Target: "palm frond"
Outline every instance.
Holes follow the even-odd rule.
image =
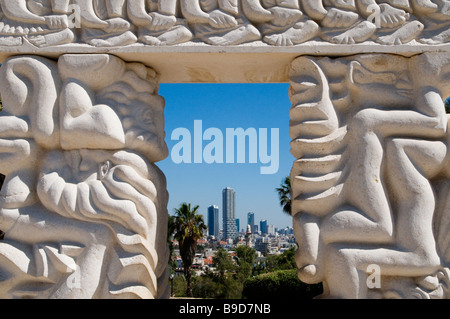
[[[291,215],[291,188],[290,177],[288,176],[286,177],[285,177],[280,187],[276,188],[277,193],[278,193],[280,204],[284,213]]]

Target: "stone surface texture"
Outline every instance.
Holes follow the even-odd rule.
[[[68,54],[55,61],[35,56],[18,56],[6,60],[1,67],[0,83],[3,108],[0,119],[1,151],[0,171],[7,177],[0,192],[0,224],[5,237],[0,243],[0,259],[1,271],[0,298],[126,298],[130,297],[151,298],[167,297],[168,265],[167,231],[167,194],[164,176],[154,163],[166,157],[168,152],[164,139],[164,100],[158,94],[158,84],[155,72],[141,64],[129,63],[110,55],[72,55]]]
[[[300,279],[309,283],[324,282],[324,298],[449,298],[449,229],[450,209],[448,205],[448,119],[442,99],[450,95],[450,54],[425,54],[412,58],[384,55],[359,55],[343,59],[300,57],[292,63],[290,96],[292,101],[290,133],[292,138],[292,154],[297,158],[291,171],[294,229],[299,248],[297,258]],[[374,266],[378,271],[380,289],[374,289],[370,278]]]
[[[168,218],[166,180],[156,163],[168,157],[164,128],[164,100],[158,93],[159,83],[266,83],[289,82],[291,149],[295,159],[291,173],[293,225],[299,248],[296,256],[299,278],[308,283],[324,283],[323,298],[450,298],[449,118],[442,101],[450,96],[450,0],[0,0],[0,90],[3,106],[0,116],[0,173],[6,176],[0,195],[0,298],[168,298],[169,292],[167,230]]]
[[[61,45],[76,43],[99,47],[127,46],[137,43],[156,46],[175,45],[192,42],[221,46],[236,45],[260,41],[272,46],[291,46],[313,41],[319,41],[337,44],[351,44],[371,41],[381,44],[396,45],[414,42],[418,44],[440,44],[448,42],[450,35],[448,30],[450,10],[448,1],[444,0],[314,0],[299,1],[291,0],[114,0],[1,0],[0,4],[2,11],[0,23],[0,45],[17,47],[28,42],[37,47]]]

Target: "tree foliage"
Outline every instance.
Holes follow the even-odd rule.
[[[223,248],[219,248],[214,255],[213,260],[215,271],[209,270],[204,274],[192,278],[192,287],[193,297],[198,298],[227,299],[252,299],[263,298],[310,299],[322,293],[323,289],[321,284],[315,285],[309,285],[301,282],[297,276],[297,268],[295,262],[295,246],[279,255],[266,256],[266,267],[257,271],[256,265],[257,255],[256,251],[252,248],[243,245],[237,247],[235,251],[236,255],[233,259],[230,252]],[[179,287],[175,288],[176,296],[182,297],[187,295],[179,292],[186,286],[186,281],[177,280]],[[262,270],[262,274],[258,273]]]
[[[285,177],[280,187],[276,188],[277,193],[278,193],[280,204],[284,213],[291,215],[291,188],[290,177],[288,176],[286,177]]]
[[[169,232],[172,232],[174,239],[178,241],[179,245],[181,258],[183,263],[184,272],[187,282],[187,296],[192,298],[191,275],[192,266],[197,247],[197,241],[203,237],[203,231],[207,229],[202,215],[198,214],[198,205],[192,208],[190,203],[182,203],[179,208],[175,210],[176,215],[169,220]]]
[[[257,257],[257,253],[255,249],[244,245],[242,245],[237,247],[235,251],[236,253],[237,272],[238,279],[244,281],[252,274],[254,265]]]
[[[279,270],[274,272],[263,274],[247,279],[244,284],[243,293],[243,299],[257,299],[288,300],[311,299],[319,295],[323,292],[322,284],[310,285],[306,284],[300,281],[297,276],[297,269],[291,269],[289,270]]]
[[[218,275],[221,280],[225,280],[225,274],[230,271],[233,271],[235,268],[232,260],[227,250],[223,248],[219,248],[216,252],[213,258],[213,262],[217,271],[218,271]]]
[[[266,267],[268,271],[282,270],[295,269],[297,268],[295,258],[295,253],[296,249],[297,248],[293,247],[280,254],[281,255],[271,255],[267,257],[266,263]]]

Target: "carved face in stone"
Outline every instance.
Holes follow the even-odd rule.
[[[152,162],[160,161],[168,155],[168,149],[165,143],[164,118],[164,99],[157,94],[158,87],[155,73],[141,64],[131,64],[127,65],[120,59],[106,55],[94,55],[89,63],[85,62],[87,56],[67,55],[60,59],[59,65],[64,84],[61,95],[62,139],[63,148],[67,150],[84,148],[95,149],[118,149],[125,148],[137,150],[142,153]],[[80,138],[74,139],[73,135],[81,135],[86,136],[84,145],[79,144]],[[95,140],[88,137],[96,135]]]
[[[125,151],[79,150],[72,151],[56,151],[49,154],[45,162],[38,185],[38,194],[41,201],[46,208],[63,216],[86,221],[106,222],[124,227],[133,233],[139,234],[148,239],[155,240],[157,220],[157,205],[158,191],[165,192],[158,187],[162,182],[161,177],[155,167],[138,154]]]
[[[131,264],[146,265],[144,273],[138,278],[139,283],[131,282],[126,284],[142,285],[148,288],[152,296],[156,296],[157,286],[157,277],[161,276],[161,266],[167,264],[166,253],[167,224],[168,220],[166,207],[167,203],[167,194],[164,175],[152,164],[136,153],[125,151],[80,150],[60,151],[51,152],[46,158],[38,184],[37,191],[42,204],[50,211],[68,218],[87,222],[106,225],[112,229],[117,241],[110,243],[111,247],[120,247],[119,251],[125,250],[125,254],[117,252],[120,258],[139,253],[146,259],[136,258]],[[114,269],[114,274],[110,279],[115,282],[114,276],[121,278]],[[127,267],[120,263],[125,272]]]

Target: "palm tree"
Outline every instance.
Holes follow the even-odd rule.
[[[178,241],[185,275],[187,283],[187,289],[186,293],[188,297],[192,297],[191,276],[191,270],[197,247],[197,241],[203,237],[203,231],[207,229],[207,227],[204,222],[203,216],[198,213],[199,206],[198,205],[192,208],[190,203],[182,203],[179,208],[175,210],[176,215],[170,219],[173,225],[169,225],[169,229],[174,235],[174,239]]]
[[[282,207],[284,213],[291,215],[291,189],[290,176],[286,176],[279,188],[276,188],[279,198],[281,207]]]

